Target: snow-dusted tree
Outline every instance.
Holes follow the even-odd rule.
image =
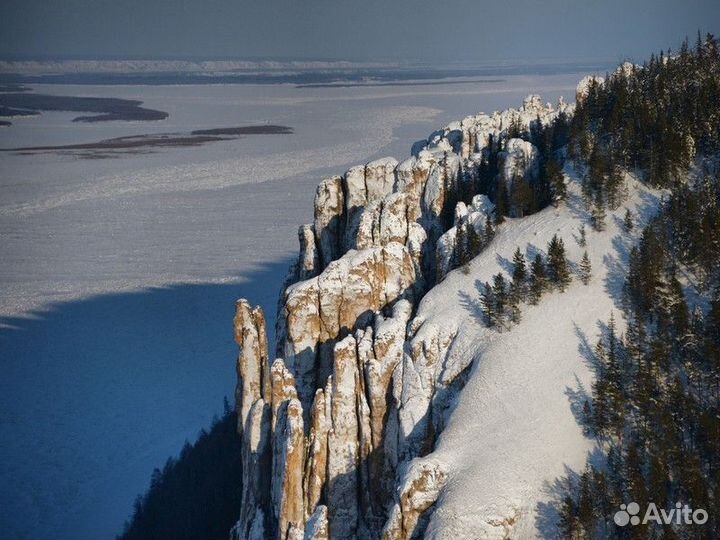
[[[496,304],[495,297],[492,286],[487,282],[485,282],[481,294],[481,298],[480,300],[482,309],[486,324],[491,327],[496,325],[497,323]]]
[[[468,261],[474,258],[482,251],[483,247],[483,239],[482,234],[477,231],[473,223],[467,223],[467,237]]]
[[[484,232],[484,236],[485,244],[490,243],[494,237],[495,233],[495,228],[489,213],[486,218],[486,222]]]
[[[530,302],[533,304],[537,304],[540,298],[546,289],[547,287],[547,281],[545,264],[543,260],[542,256],[539,252],[535,257],[531,266],[530,283]]]
[[[563,240],[555,234],[548,245],[548,274],[551,281],[562,291],[566,289],[571,280],[568,264],[566,257],[564,244]]]
[[[630,209],[626,209],[626,210],[623,223],[625,228],[628,232],[632,231],[633,227],[634,227],[632,211],[631,213]]]
[[[585,247],[587,243],[585,225],[583,224],[578,228],[579,234],[578,245],[581,247]]]
[[[622,201],[624,197],[623,182],[623,176],[618,167],[613,165],[611,168],[606,180],[605,185],[607,204],[611,209],[616,209]]]
[[[511,289],[511,295],[516,302],[523,301],[526,295],[528,274],[526,260],[519,247],[515,251],[513,258],[513,269]]]
[[[565,178],[560,165],[555,159],[549,159],[546,166],[547,181],[549,183],[552,194],[552,200],[554,205],[557,206],[559,202],[565,200],[567,197],[567,188],[565,182]]]
[[[579,275],[581,280],[584,285],[588,285],[591,278],[592,273],[592,269],[591,262],[588,255],[587,251],[584,251],[583,256],[579,265]]]
[[[509,296],[505,279],[502,273],[499,273],[494,276],[493,285],[493,292],[495,303],[494,309],[496,317],[496,321],[499,325],[504,326],[506,316],[506,312],[509,302]]]
[[[455,244],[452,256],[452,268],[457,268],[467,263],[470,259],[468,250],[467,233],[467,224],[461,220],[456,224],[455,240]]]
[[[598,231],[603,231],[605,228],[605,217],[606,219],[605,203],[603,199],[602,192],[599,190],[595,192],[592,203],[591,214],[591,219],[594,229]]]

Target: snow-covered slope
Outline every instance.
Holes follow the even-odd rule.
[[[522,219],[509,219],[499,229],[490,247],[469,263],[469,271],[457,269],[425,296],[416,315],[426,325],[459,329],[448,356],[448,365],[474,357],[475,365],[433,453],[427,458],[443,462],[449,477],[433,514],[425,537],[435,540],[457,538],[548,538],[556,516],[546,503],[554,498],[553,483],[567,472],[565,468],[582,469],[594,442],[583,435],[578,416],[594,375],[589,353],[611,312],[617,312],[627,254],[636,237],[623,228],[622,217],[628,207],[643,223],[655,212],[660,197],[628,176],[629,199],[617,210],[608,214],[606,231],[596,232],[589,227],[589,217],[582,203],[578,179],[571,176],[568,202]],[[590,283],[584,286],[576,276],[565,293],[554,292],[544,295],[537,306],[522,305],[522,321],[503,333],[487,328],[481,319],[479,283],[491,282],[494,274],[507,271],[517,246],[531,260],[538,251],[546,254],[547,244],[554,234],[564,239],[569,260],[577,266],[586,248],[594,271]],[[584,224],[587,231],[587,248],[578,245],[579,227]]]

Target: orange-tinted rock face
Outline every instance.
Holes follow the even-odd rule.
[[[236,305],[236,313],[234,321],[234,328],[235,340],[240,348],[237,364],[238,381],[236,391],[236,400],[238,416],[238,433],[242,435],[249,411],[255,401],[260,398],[269,399],[268,344],[266,334],[265,318],[261,308],[257,307],[253,309],[247,301],[239,300]]]
[[[272,503],[273,509],[273,515],[277,528],[276,539],[281,540],[288,540],[290,533],[294,530],[302,530],[304,526],[303,481],[303,472],[305,448],[302,407],[298,399],[291,399],[282,402],[278,410],[278,417],[276,422],[273,449]]]

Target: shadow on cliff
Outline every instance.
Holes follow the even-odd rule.
[[[183,284],[128,293],[105,294],[78,301],[57,303],[26,318],[0,318],[0,364],[3,373],[0,383],[0,460],[3,464],[3,482],[0,491],[0,524],[19,538],[41,528],[50,537],[97,538],[115,535],[131,512],[134,497],[147,487],[154,467],[161,467],[168,457],[179,453],[185,440],[194,440],[202,427],[209,427],[214,414],[222,412],[222,397],[234,395],[236,346],[233,339],[234,302],[242,296],[265,308],[269,333],[273,334],[277,296],[289,263],[288,259],[260,266],[231,284]]]

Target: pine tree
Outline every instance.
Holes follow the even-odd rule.
[[[525,258],[518,247],[515,252],[513,258],[513,265],[512,286],[511,295],[516,303],[525,299],[527,276],[527,267]]]
[[[648,501],[648,496],[643,473],[644,469],[644,465],[642,456],[644,452],[638,440],[634,439],[629,445],[625,465],[625,475],[627,480],[630,498],[644,507]]]
[[[506,281],[502,273],[498,273],[494,277],[492,290],[495,302],[494,308],[497,324],[504,325],[506,314],[506,310],[508,306],[509,302],[508,294],[506,285]]]
[[[584,224],[582,224],[579,228],[579,234],[578,245],[581,247],[585,247],[587,244],[586,234],[586,230]]]
[[[564,244],[563,240],[555,234],[548,245],[548,273],[551,281],[558,286],[561,292],[564,292],[571,280],[566,257]]]
[[[483,239],[480,233],[479,234],[474,225],[469,223],[468,226],[468,244],[469,260],[475,257],[483,250]]]
[[[456,229],[455,248],[453,254],[453,268],[456,268],[465,265],[472,257],[469,250],[468,231],[469,227],[467,222],[465,220],[458,222]]]
[[[563,498],[563,501],[559,510],[558,530],[559,528],[560,537],[564,540],[575,540],[579,538],[579,527],[577,521],[577,508],[573,499],[568,495]]]
[[[530,300],[532,304],[537,304],[540,298],[546,289],[547,287],[547,280],[545,266],[542,256],[538,253],[535,257],[531,266],[530,285]]]
[[[684,338],[690,329],[690,313],[687,304],[682,286],[674,274],[670,281],[670,288],[674,300],[671,312],[671,317],[675,333],[680,338]]]
[[[521,320],[521,311],[519,305],[519,297],[514,294],[510,294],[508,301],[508,315],[511,322],[515,324],[519,323]]]
[[[583,284],[586,285],[590,282],[592,270],[591,263],[587,251],[584,251],[579,267],[580,278]]]
[[[487,215],[484,233],[485,239],[485,243],[486,245],[490,243],[494,237],[495,233],[495,230],[490,214]]]
[[[491,327],[496,325],[497,321],[496,303],[493,289],[489,283],[485,282],[483,286],[480,302],[487,326]]]
[[[620,203],[623,197],[622,186],[623,178],[617,166],[611,165],[609,174],[605,182],[607,201],[608,206],[612,209],[616,209]]]
[[[607,360],[605,347],[602,339],[599,339],[595,347],[594,356],[597,363],[601,368],[593,385],[593,418],[592,427],[594,432],[603,435],[609,424],[610,405],[609,401],[608,390],[607,372],[605,368]]]
[[[550,186],[552,193],[552,202],[556,205],[567,198],[567,190],[565,182],[565,178],[560,165],[555,159],[549,159],[546,166],[547,180]]]
[[[581,475],[580,484],[580,496],[578,506],[578,520],[587,538],[591,538],[593,529],[594,517],[594,499],[591,487],[590,476],[589,470],[587,470]]]
[[[628,209],[626,209],[626,210],[623,223],[625,228],[628,232],[632,231],[634,226],[632,212]]]
[[[602,195],[602,192],[599,190],[595,192],[593,200],[591,212],[591,219],[593,227],[596,231],[603,231],[605,228],[605,220],[606,216],[605,205]]]

